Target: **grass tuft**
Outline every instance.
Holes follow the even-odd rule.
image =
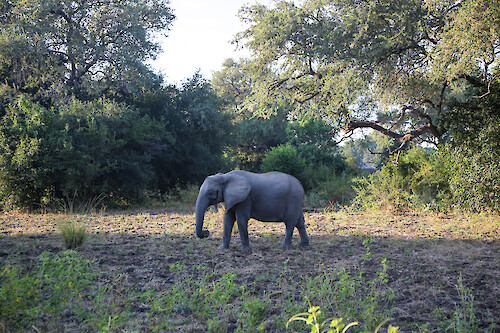
[[[87,237],[87,233],[84,226],[69,222],[65,222],[59,226],[63,239],[64,244],[67,249],[75,249],[82,245],[85,241]]]

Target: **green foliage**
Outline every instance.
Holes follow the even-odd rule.
[[[124,205],[141,202],[146,195],[161,195],[186,184],[198,182],[206,176],[227,167],[221,153],[229,139],[230,118],[220,111],[222,104],[207,82],[198,73],[179,88],[164,85],[161,78],[152,72],[147,63],[160,51],[158,35],[168,30],[174,17],[167,1],[130,1],[125,4],[115,1],[104,4],[98,1],[46,1],[30,0],[5,2],[1,6],[0,27],[0,168],[0,209],[55,209],[69,212],[94,210],[102,205]]]
[[[322,175],[317,173],[322,170],[316,170],[310,179],[307,172],[311,169],[307,168],[305,177],[311,180],[317,181],[310,192],[306,194],[306,204],[312,207],[325,207],[335,205],[349,205],[355,196],[355,193],[353,187],[353,176],[347,174],[343,174],[339,176],[330,173],[327,169],[322,169],[326,172]]]
[[[149,193],[164,193],[185,184],[198,182],[209,174],[225,169],[226,164],[222,157],[222,151],[229,139],[230,119],[219,111],[219,100],[204,79],[197,75],[185,84],[182,90],[174,90],[173,102],[167,99],[167,91],[158,94],[153,100],[137,102],[137,108],[102,98],[97,100],[84,102],[73,98],[50,109],[21,97],[8,106],[0,122],[0,165],[3,171],[0,175],[0,209],[36,209],[42,207],[70,212],[87,212],[100,208],[102,204],[121,205],[141,202]],[[153,106],[161,107],[163,111],[151,111]]]
[[[286,129],[287,135],[287,143],[295,147],[301,157],[305,159],[309,165],[315,166],[324,165],[331,167],[336,174],[342,173],[344,166],[341,159],[336,155],[337,149],[335,140],[336,132],[333,127],[322,120],[312,118],[304,121],[290,122]]]
[[[373,133],[373,134],[364,136],[364,137],[347,141],[342,145],[341,150],[342,155],[346,158],[346,162],[352,169],[362,169],[363,166],[371,166],[376,169],[380,168],[388,162],[390,152],[394,151],[398,146],[391,140],[384,136]]]
[[[342,270],[327,269],[321,274],[307,281],[306,282],[304,295],[315,304],[322,304],[324,308],[332,312],[334,317],[347,319],[349,321],[355,321],[360,322],[364,330],[374,330],[381,322],[385,323],[391,312],[389,306],[393,298],[393,294],[387,287],[387,267],[386,260],[383,258],[381,269],[372,280],[367,280],[364,272],[352,273]],[[365,259],[367,261],[371,260],[371,256],[367,255]]]
[[[495,50],[498,44],[500,25],[496,15],[498,4],[486,1],[411,0],[390,0],[376,1],[334,0],[324,1],[309,0],[299,3],[288,1],[278,1],[268,6],[259,4],[244,6],[239,15],[248,25],[247,29],[239,34],[235,40],[244,44],[253,52],[252,65],[247,65],[256,79],[246,104],[262,105],[278,96],[294,104],[289,108],[290,118],[298,114],[314,113],[321,116],[330,115],[331,122],[349,133],[357,128],[371,128],[393,139],[424,140],[439,144],[450,139],[451,119],[455,119],[452,105],[457,98],[468,104],[474,104],[492,92],[497,80],[499,54]],[[264,107],[252,110],[256,113],[265,113],[269,110]]]
[[[216,93],[223,100],[223,106],[227,113],[231,115],[233,119],[234,127],[230,144],[226,149],[226,155],[235,162],[237,168],[248,171],[259,172],[261,168],[262,161],[266,153],[270,148],[278,146],[286,142],[286,128],[288,124],[286,113],[287,104],[282,104],[277,106],[274,112],[268,114],[264,117],[255,117],[252,111],[245,105],[245,101],[251,92],[254,80],[250,73],[247,61],[243,60],[236,62],[231,59],[227,59],[224,63],[221,71],[214,73],[211,83]]]
[[[70,317],[78,326],[80,330],[100,332],[116,330],[123,326],[129,319],[128,302],[124,297],[123,281],[118,276],[112,281],[101,281],[94,262],[85,259],[75,251],[69,250],[58,254],[54,254],[46,252],[42,253],[33,267],[27,271],[21,271],[13,266],[5,266],[0,274],[0,327],[9,331],[34,329],[44,331],[59,331],[64,330],[62,321]]]
[[[265,157],[268,150],[285,143],[286,137],[285,131],[287,124],[285,116],[280,114],[267,118],[248,117],[244,116],[235,122],[236,134],[234,141],[228,149],[229,156],[235,161],[239,169],[256,172],[261,171],[262,162]]]
[[[69,104],[50,111],[38,104],[21,99],[9,108],[0,125],[0,164],[5,171],[0,177],[0,204],[3,209],[32,209],[42,206],[60,206],[61,200],[67,206],[75,205],[69,200],[86,202],[104,195],[116,202],[141,199],[153,174],[151,167],[148,163],[151,157],[146,148],[163,129],[162,125],[154,122],[147,116],[142,116],[128,107],[106,100],[83,103],[73,99]]]
[[[301,181],[303,178],[303,171],[306,165],[306,162],[304,158],[302,158],[294,147],[290,145],[281,145],[271,149],[266,155],[262,163],[262,172],[278,171],[292,175]]]
[[[442,154],[438,153],[432,155],[426,153],[421,147],[415,147],[402,156],[395,157],[378,172],[366,177],[357,179],[355,203],[367,209],[377,209],[384,208],[400,210],[413,209],[423,206],[433,209],[446,209],[451,197],[449,186],[449,170],[446,157]]]
[[[492,147],[484,147],[479,151],[474,152],[464,146],[460,148],[450,149],[447,153],[450,163],[450,174],[449,185],[453,196],[452,200],[452,204],[459,209],[470,212],[480,212],[485,211],[500,212],[500,198],[498,194],[500,193],[500,171],[499,166],[500,150]]]
[[[147,292],[140,296],[140,300],[152,304],[153,316],[169,317],[177,312],[190,311],[196,317],[207,321],[207,328],[209,332],[227,331],[227,323],[222,319],[233,311],[233,307],[237,307],[238,311],[236,332],[253,332],[260,331],[259,327],[264,328],[266,324],[262,323],[267,310],[267,302],[250,296],[245,284],[241,284],[234,273],[229,273],[219,276],[202,265],[195,268],[200,274],[196,279],[193,274],[186,274],[182,281],[160,294]],[[186,267],[180,264],[170,265],[170,271],[186,273]]]
[[[455,311],[453,317],[450,321],[449,325],[446,329],[446,331],[457,333],[473,332],[480,331],[479,322],[478,318],[476,316],[474,306],[474,298],[472,293],[470,289],[464,287],[461,275],[457,282],[456,288],[461,302],[455,305]]]
[[[255,297],[251,297],[244,300],[241,311],[238,316],[238,321],[239,325],[236,331],[237,333],[254,332],[259,332],[266,331],[266,323],[263,321],[268,313],[269,302],[260,299]]]
[[[367,177],[357,178],[355,187],[356,195],[354,203],[366,209],[378,209],[383,208],[399,210],[416,209],[426,209],[436,211],[448,211],[454,208],[462,211],[475,212],[499,210],[498,192],[500,188],[498,166],[499,150],[493,146],[488,146],[483,143],[475,147],[475,153],[464,146],[458,147],[448,146],[433,154],[426,153],[422,148],[413,148],[405,154],[387,164],[379,171]]]
[[[1,285],[0,290],[0,312],[8,331],[14,329],[37,327],[55,328],[66,310],[78,311],[79,301],[84,293],[92,284],[96,276],[92,267],[92,262],[82,259],[75,251],[68,251],[55,255],[45,252],[39,256],[39,264],[30,272],[21,272],[13,266],[6,266],[0,274]]]
[[[48,148],[46,141],[55,125],[55,121],[51,112],[37,104],[21,99],[7,110],[6,115],[1,119],[0,128],[0,170],[0,208],[16,208],[26,206],[32,206],[50,193],[50,186],[47,181],[51,174],[43,163],[44,155]]]
[[[162,110],[158,115],[154,116],[154,120],[165,125],[167,132],[163,133],[163,137],[154,147],[154,156],[151,163],[156,176],[155,183],[156,189],[162,193],[167,192],[178,186],[189,184],[198,184],[207,176],[228,169],[228,162],[223,156],[223,151],[231,140],[229,136],[232,130],[231,121],[229,115],[221,111],[221,102],[207,81],[200,74],[196,74],[184,83],[181,89],[173,91],[173,101],[162,104]]]
[[[0,48],[0,76],[0,81],[12,87],[16,86],[24,92],[42,97],[48,101],[64,96],[69,91],[81,97],[103,93],[114,94],[128,94],[148,86],[150,81],[155,77],[145,63],[160,51],[159,40],[154,36],[168,31],[174,17],[166,1],[151,2],[142,0],[130,1],[124,4],[119,1],[109,1],[105,3],[98,1],[81,1],[29,0],[27,1],[12,1],[2,9],[6,20],[0,20],[4,48]]]
[[[500,156],[500,124],[498,120],[498,109],[500,105],[500,94],[497,80],[492,85],[490,94],[481,99],[477,99],[472,103],[456,102],[447,119],[455,140],[452,145],[448,146],[445,151],[449,160],[450,176],[450,188],[453,194],[453,204],[460,209],[471,212],[491,211],[500,212],[500,170],[499,166]]]

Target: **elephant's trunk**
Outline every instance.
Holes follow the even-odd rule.
[[[208,202],[205,202],[207,201],[199,198],[201,197],[198,197],[196,204],[196,233],[197,237],[201,238],[205,238],[209,236],[209,231],[207,230],[203,230],[204,215],[208,207]]]

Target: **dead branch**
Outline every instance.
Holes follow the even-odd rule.
[[[390,153],[391,155],[397,153],[405,148],[406,145],[414,139],[426,133],[429,133],[435,135],[437,132],[437,128],[430,123],[425,124],[408,132],[404,134],[400,134],[393,131],[385,128],[381,126],[375,122],[371,121],[351,120],[345,130],[347,132],[353,131],[358,128],[371,128],[383,134],[399,141],[401,144],[400,146]]]
[[[484,97],[490,94],[491,92],[491,84],[496,77],[498,75],[494,75],[488,83],[487,88],[487,92],[479,96],[473,96],[473,98],[475,98],[479,99]]]
[[[345,140],[351,137],[354,133],[355,132],[350,131],[352,132],[347,133],[338,141],[337,141],[333,144],[338,145]]]

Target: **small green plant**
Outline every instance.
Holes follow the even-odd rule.
[[[85,227],[81,225],[75,223],[67,222],[60,225],[60,229],[65,247],[70,250],[75,249],[82,245],[86,241],[87,233]]]
[[[42,253],[39,257],[39,261],[32,271],[22,272],[19,268],[12,266],[6,266],[0,274],[0,312],[3,323],[6,327],[6,331],[12,331],[33,326],[52,327],[58,322],[65,309],[77,312],[82,295],[96,277],[92,268],[93,262],[84,259],[74,251],[66,251],[56,255],[46,252]]]
[[[310,333],[319,333],[323,332],[330,333],[346,333],[350,328],[358,325],[358,322],[352,322],[348,324],[343,324],[343,318],[331,318],[321,321],[320,318],[322,314],[319,306],[312,306],[308,299],[309,307],[308,312],[299,313],[291,317],[285,326],[288,328],[289,324],[294,321],[302,321],[306,323],[311,329]],[[390,324],[386,332],[391,333],[397,333],[399,328],[391,325]],[[377,326],[373,333],[378,333],[379,329],[389,320],[386,320]]]
[[[358,325],[358,322],[353,322],[346,325],[342,323],[342,318],[334,319],[328,319],[321,322],[319,318],[322,314],[319,306],[312,306],[308,300],[309,304],[309,308],[307,312],[300,313],[293,316],[289,319],[286,325],[287,329],[290,323],[294,321],[304,321],[311,329],[311,333],[319,333],[323,332],[332,333],[345,333],[351,327]],[[328,321],[330,321],[330,325],[328,325]]]
[[[475,314],[474,303],[474,297],[470,289],[464,287],[463,283],[462,276],[460,276],[457,283],[456,288],[460,299],[460,303],[455,305],[455,311],[449,325],[445,330],[457,333],[474,332],[479,332],[479,321]]]
[[[247,299],[243,302],[242,309],[238,317],[238,323],[239,327],[236,331],[237,333],[254,332],[265,331],[266,327],[265,322],[262,322],[266,315],[267,311],[268,303],[260,299],[254,297]]]

